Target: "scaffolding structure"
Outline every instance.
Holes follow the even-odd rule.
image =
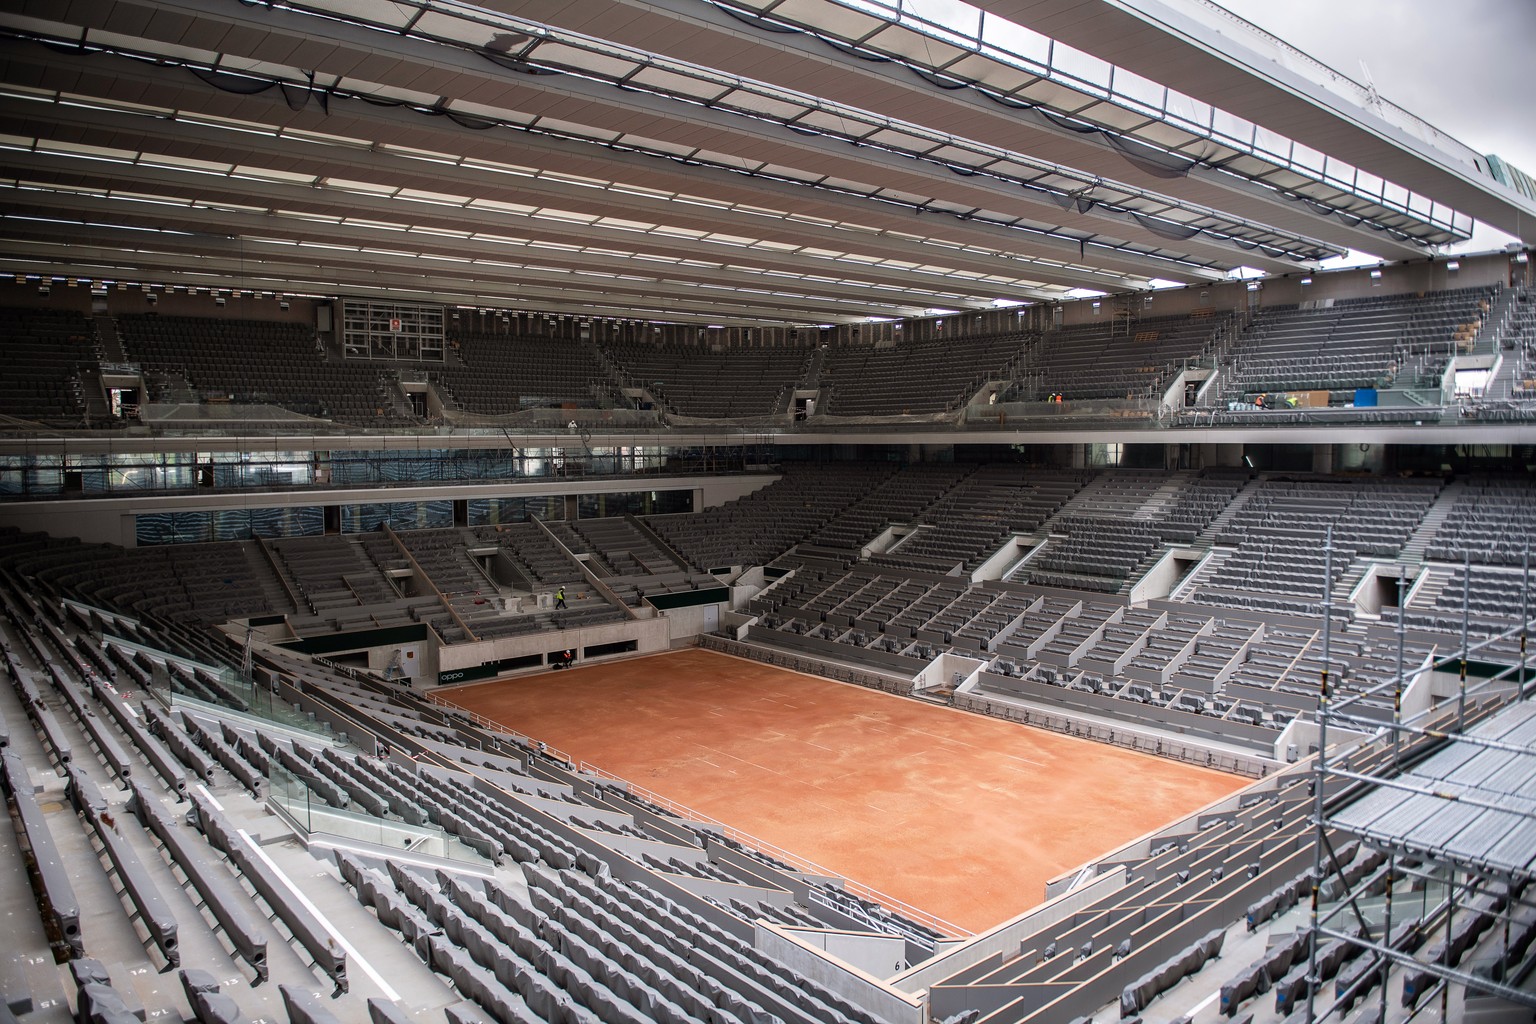
[[[1467,1014],[1467,1000],[1503,1001],[1513,1015],[1536,1010],[1536,747],[1536,686],[1526,645],[1533,624],[1530,605],[1530,553],[1526,553],[1519,618],[1503,630],[1473,642],[1469,622],[1470,563],[1463,572],[1461,649],[1431,663],[1431,670],[1458,674],[1455,697],[1408,719],[1403,716],[1403,694],[1418,666],[1405,667],[1404,581],[1399,577],[1397,672],[1382,684],[1336,699],[1330,687],[1331,600],[1324,586],[1324,655],[1318,697],[1318,741],[1314,769],[1314,861],[1305,1006],[1295,1015],[1309,1024],[1320,1021],[1459,1020]],[[1353,872],[1340,860],[1341,838],[1355,838],[1386,860],[1377,870]],[[1392,694],[1394,711],[1388,724],[1355,712],[1360,700]],[[1329,727],[1373,734],[1346,753],[1328,750]],[[1344,880],[1343,890],[1325,903],[1319,880],[1333,875]],[[1325,550],[1325,573],[1330,571],[1334,549],[1330,530]],[[1469,683],[1469,669],[1476,664],[1482,677]]]

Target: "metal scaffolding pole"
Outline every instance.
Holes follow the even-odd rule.
[[[1495,851],[1442,846],[1408,828],[1364,817],[1350,818],[1350,809],[1359,799],[1384,790],[1407,794],[1409,799],[1433,798],[1472,814],[1511,813],[1536,820],[1536,813],[1513,806],[1499,784],[1478,785],[1473,778],[1454,788],[1414,772],[1413,766],[1448,743],[1474,751],[1498,751],[1530,757],[1529,744],[1469,729],[1528,696],[1533,674],[1526,663],[1532,611],[1529,549],[1524,558],[1519,621],[1474,641],[1471,630],[1471,562],[1464,557],[1460,646],[1453,654],[1421,656],[1410,666],[1405,610],[1409,581],[1401,569],[1397,579],[1396,670],[1392,677],[1357,691],[1336,695],[1332,676],[1332,581],[1334,538],[1330,528],[1324,546],[1323,650],[1317,713],[1318,752],[1314,765],[1314,850],[1305,1019],[1309,1024],[1334,1016],[1341,1008],[1319,999],[1322,949],[1336,939],[1348,942],[1378,958],[1365,970],[1380,987],[1379,1008],[1384,1020],[1389,1010],[1391,974],[1406,967],[1438,981],[1441,992],[1419,992],[1443,1020],[1461,994],[1449,992],[1449,985],[1526,1006],[1536,1006],[1536,994],[1514,988],[1501,979],[1415,958],[1411,952],[1393,948],[1393,921],[1404,918],[1403,894],[1395,889],[1416,879],[1444,879],[1446,898],[1421,912],[1425,924],[1449,938],[1477,901],[1521,879]],[[1322,906],[1320,882],[1331,829],[1341,828],[1386,854],[1384,891],[1347,884],[1336,905]],[[1423,671],[1449,671],[1454,662],[1459,675],[1455,699],[1405,717],[1404,705],[1409,682]],[[1372,755],[1358,766],[1328,751],[1328,738],[1339,726],[1369,734]],[[1368,891],[1381,896],[1382,927],[1344,930],[1337,918],[1350,907],[1363,926],[1362,901]],[[1500,662],[1505,666],[1473,683],[1469,679],[1473,657]],[[1500,913],[1508,953],[1514,907]],[[1366,713],[1391,699],[1390,720]],[[1508,644],[1519,635],[1519,662],[1507,658]],[[1381,872],[1371,872],[1374,886],[1382,884]]]
[[[1421,970],[1443,981],[1454,982],[1519,1004],[1536,1008],[1536,994],[1444,965],[1417,959],[1411,954],[1396,950],[1384,943],[1379,943],[1341,931],[1324,928],[1322,934],[1328,938],[1344,940],[1403,965]]]
[[[1522,606],[1520,642],[1519,650],[1520,654],[1518,684],[1518,692],[1522,700],[1525,696],[1525,664],[1527,653],[1527,638],[1530,619],[1530,550],[1528,545],[1523,556],[1522,581]]]
[[[1381,787],[1417,795],[1446,798],[1449,794],[1444,789],[1428,785],[1418,785],[1397,779],[1390,779],[1334,767],[1329,773],[1339,778],[1368,783]],[[1471,794],[1471,790],[1457,790],[1454,794],[1454,800],[1459,805],[1494,810],[1508,810],[1508,802],[1497,799],[1499,793],[1485,799]]]
[[[1392,901],[1396,870],[1396,853],[1391,853],[1388,860],[1388,874],[1385,894],[1383,923],[1381,932],[1384,946],[1390,946],[1392,942]],[[1388,1009],[1388,991],[1390,967],[1392,962],[1389,958],[1382,957],[1380,964],[1381,968],[1380,986],[1381,994],[1381,1020],[1385,1022]]]
[[[1402,700],[1405,677],[1405,574],[1400,566],[1397,584],[1398,612],[1396,629],[1397,649],[1397,665],[1394,679],[1393,720],[1393,764],[1400,767],[1401,746]]]
[[[1405,723],[1398,728],[1402,734],[1437,740],[1453,737],[1459,742],[1463,742],[1480,747],[1499,750],[1520,754],[1529,753],[1528,748],[1520,744],[1474,734],[1459,735],[1435,729],[1423,729]],[[1334,715],[1333,720],[1379,729],[1390,728],[1386,723],[1374,720]]]
[[[1470,553],[1464,555],[1464,576],[1462,620],[1462,652],[1460,662],[1460,679],[1458,705],[1458,717],[1457,732],[1465,732],[1465,715],[1469,650],[1470,578],[1471,580]]]
[[[1335,720],[1339,720],[1341,710],[1367,698],[1386,694],[1395,684],[1395,680],[1387,679],[1336,699],[1331,705]],[[1516,675],[1517,670],[1523,671],[1527,659],[1522,657],[1518,664],[1513,664],[1468,687],[1466,693],[1470,697],[1492,689],[1495,682]],[[1470,650],[1474,653],[1528,630],[1531,622],[1527,620],[1522,623],[1510,626],[1472,645]],[[1459,652],[1443,658],[1433,660],[1419,669],[1440,669],[1460,660],[1461,656]],[[1385,724],[1377,720],[1373,720],[1368,724],[1371,729],[1381,728]],[[1458,731],[1451,731],[1440,735],[1456,735]]]
[[[1324,796],[1327,768],[1327,725],[1329,714],[1329,673],[1331,665],[1331,615],[1333,528],[1329,525],[1326,532],[1322,607],[1324,623],[1322,665],[1320,675],[1317,719],[1318,729],[1318,751],[1315,763],[1314,796],[1314,819],[1316,829],[1311,889],[1309,951],[1306,1022],[1314,1024],[1316,993],[1318,986],[1318,947],[1320,896],[1325,839]]]

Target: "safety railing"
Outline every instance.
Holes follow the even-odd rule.
[[[331,805],[316,794],[305,781],[275,762],[270,765],[268,803],[308,839],[318,836],[340,841],[363,843],[388,849],[480,866],[488,866],[489,861],[438,826],[414,825]]]

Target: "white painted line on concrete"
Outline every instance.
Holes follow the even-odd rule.
[[[1208,997],[1191,1009],[1189,1016],[1192,1018],[1200,1013],[1218,999],[1220,994],[1219,990],[1211,993]]]
[[[329,920],[251,837],[245,830],[237,830],[239,834],[256,855],[261,858],[290,891],[306,910],[310,912],[325,929],[331,937],[379,988],[382,994],[391,1001],[400,1002],[400,996],[367,960],[362,957]]]
[[[202,794],[213,806],[218,811],[223,812],[225,809],[221,803],[211,794],[204,784],[199,783],[197,788]]]

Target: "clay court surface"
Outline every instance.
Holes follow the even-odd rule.
[[[1042,901],[1045,881],[1242,787],[1245,779],[701,650],[689,650],[444,691],[443,697],[592,764],[969,930],[982,931]]]

